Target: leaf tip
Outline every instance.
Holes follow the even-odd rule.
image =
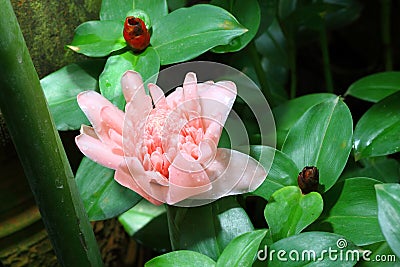
[[[80,48],[76,46],[68,45],[67,46],[67,47],[75,52],[79,52],[80,50]]]

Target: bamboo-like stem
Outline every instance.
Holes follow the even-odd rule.
[[[89,221],[86,214],[59,136],[55,128],[36,72],[28,51],[16,18],[9,0],[0,0],[2,11],[0,19],[0,108],[15,146],[36,201],[38,205],[46,228],[59,261],[64,266],[103,266],[101,256]]]

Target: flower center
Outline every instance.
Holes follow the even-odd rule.
[[[161,108],[154,108],[149,115],[146,123],[144,139],[144,166],[146,170],[153,171],[157,171],[167,178],[169,177],[169,173],[168,169],[171,164],[167,157],[162,143],[163,139],[163,134],[165,134],[165,128],[164,130],[165,123],[172,123],[167,118],[171,111],[169,109]],[[197,118],[186,123],[182,128],[179,133],[177,149],[179,151],[193,160],[197,160],[199,157],[199,145],[204,136],[204,132],[201,119]]]

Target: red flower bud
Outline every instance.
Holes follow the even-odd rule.
[[[149,44],[150,40],[150,35],[146,27],[144,22],[140,19],[133,16],[130,16],[126,18],[124,25],[123,36],[127,43],[133,50],[137,51],[141,51],[145,49]]]
[[[313,166],[309,167],[310,166],[307,166],[303,168],[303,170],[299,173],[298,178],[298,184],[303,194],[307,194],[311,192],[318,192],[319,178],[319,172],[317,168]]]

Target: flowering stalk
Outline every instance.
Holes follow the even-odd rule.
[[[58,134],[54,127],[37,75],[9,0],[0,0],[0,5],[2,9],[2,15],[0,19],[0,63],[0,106],[32,190],[59,261],[64,266],[103,266],[95,238],[81,201],[73,176]]]

